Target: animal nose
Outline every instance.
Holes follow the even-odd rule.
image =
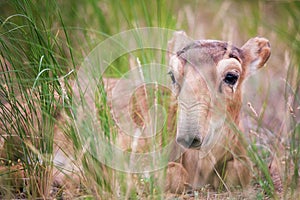
[[[201,146],[202,142],[200,137],[196,135],[181,135],[183,136],[178,136],[176,139],[176,141],[177,143],[185,148],[195,149],[199,149]]]

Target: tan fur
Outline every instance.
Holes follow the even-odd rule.
[[[211,113],[213,107],[225,113],[228,124],[224,127],[221,140],[203,157],[201,149],[187,149],[183,155],[180,163],[170,162],[167,170],[166,191],[170,191],[176,193],[181,193],[191,188],[198,188],[210,183],[216,190],[223,182],[229,187],[239,185],[246,187],[249,182],[251,177],[250,168],[251,164],[247,156],[244,144],[240,136],[233,131],[230,122],[238,124],[242,93],[241,89],[242,83],[256,68],[261,68],[270,56],[270,49],[268,41],[263,38],[252,38],[241,48],[242,54],[240,54],[231,46],[222,52],[217,48],[213,48],[209,45],[215,42],[198,42],[196,46],[202,46],[203,50],[191,52],[188,58],[183,56],[173,57],[173,62],[176,61],[178,74],[176,76],[177,81],[186,81],[192,87],[188,87],[189,91],[184,94],[189,99],[189,94],[193,93],[197,94],[191,97],[195,102],[200,101],[204,105],[200,109],[202,122],[199,126],[203,134],[203,138],[210,136],[207,130],[209,127],[209,119],[223,117],[218,113]],[[114,109],[126,109],[131,108],[131,116],[136,125],[142,127],[149,120],[147,114],[148,107],[143,88],[141,86],[136,92],[136,96],[132,98],[129,105],[125,103]],[[56,153],[63,151],[62,161],[67,170],[73,170],[74,164],[71,155],[74,154],[71,143],[56,126],[54,140]],[[240,77],[234,92],[231,88],[225,85],[220,86],[223,92],[217,97],[213,97],[220,87],[211,88],[218,80],[222,80],[224,76],[223,72],[227,70],[240,70]],[[169,132],[173,132],[175,128],[176,123],[175,119],[177,114],[177,102],[173,100],[169,106],[167,123]],[[175,51],[179,50],[192,41],[179,34],[170,44],[171,49],[169,51],[170,55]],[[131,138],[120,131],[116,143],[121,149],[126,150],[131,149]],[[220,67],[219,72],[216,67],[221,59],[228,59],[232,53],[241,64],[241,70],[229,61],[225,66]],[[111,94],[112,89],[118,80],[114,79],[105,79],[104,84],[108,95],[108,99],[112,99]],[[139,146],[137,152],[149,151],[148,144],[151,144],[145,139],[138,139]],[[64,173],[54,169],[55,176],[52,178],[60,184],[65,184]],[[201,77],[195,67],[198,63],[200,58],[203,66],[209,67],[202,71]],[[208,76],[212,79],[208,87],[202,77]],[[191,63],[187,63],[185,59],[191,59]],[[65,120],[61,120],[62,125]],[[253,68],[248,69],[249,65]],[[222,182],[219,177],[223,178]],[[117,121],[117,115],[115,119]]]
[[[167,171],[167,175],[168,179],[166,181],[166,185],[165,187],[166,191],[169,191],[173,193],[183,193],[191,189],[190,185],[188,183],[188,174],[186,170],[181,164],[174,162],[169,162],[168,165]]]
[[[178,53],[170,58],[170,69],[174,74],[179,88],[176,92],[179,100],[178,110],[191,108],[188,113],[194,112],[192,109],[197,109],[198,111],[193,118],[184,111],[179,112],[180,124],[177,128],[177,142],[185,147],[185,151],[180,160],[181,165],[186,171],[188,175],[188,183],[195,189],[200,188],[208,184],[216,189],[221,188],[229,189],[238,186],[245,188],[249,183],[251,179],[251,162],[247,156],[246,145],[243,136],[233,130],[233,127],[239,124],[239,115],[242,103],[242,84],[245,79],[255,71],[263,66],[270,56],[270,45],[267,39],[258,37],[251,39],[240,49],[228,43],[220,41],[198,41],[188,44],[182,49],[172,49]],[[240,75],[237,81],[234,85],[230,85],[225,82],[225,76],[230,72]],[[226,122],[217,129],[211,129],[211,125],[218,122],[222,122],[222,117],[225,117]],[[170,183],[176,176],[173,174],[169,174],[172,178],[167,179],[168,183],[166,187],[171,187],[175,184]],[[202,142],[201,146],[197,143],[194,147],[192,142],[197,138]],[[206,138],[217,140],[216,144],[211,143]],[[212,134],[220,131],[220,139]],[[183,185],[177,182],[183,178],[179,177],[174,186]],[[171,192],[177,188],[168,188]],[[169,47],[177,46],[173,44]],[[197,107],[197,103],[202,106]],[[189,122],[194,119],[193,123]]]

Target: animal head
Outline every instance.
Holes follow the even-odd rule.
[[[173,84],[173,88],[178,100],[178,113],[176,142],[185,148],[200,149],[204,146],[207,146],[215,140],[214,136],[215,132],[222,132],[222,127],[226,118],[238,124],[241,104],[242,85],[245,79],[256,71],[264,66],[270,55],[270,45],[267,39],[259,37],[249,39],[240,49],[228,42],[212,40],[204,40],[194,41],[186,45],[170,58],[170,74]]]

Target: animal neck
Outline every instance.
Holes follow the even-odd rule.
[[[226,115],[227,121],[231,122],[238,125],[240,120],[240,112],[242,104],[240,100],[238,99],[234,100],[236,101],[231,101],[228,103]]]
[[[240,117],[239,112],[240,114],[241,105],[240,100],[236,102],[228,105],[227,109],[227,113],[222,120],[220,119],[216,122],[211,121],[209,130],[207,135],[199,152],[199,157],[205,157],[209,155],[214,155],[214,161],[218,162],[225,157],[228,159],[232,159],[232,152],[236,150],[233,149],[236,146],[239,139],[238,135],[235,130],[234,130],[239,123]],[[242,146],[238,148],[243,148]]]

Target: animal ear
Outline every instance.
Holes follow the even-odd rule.
[[[249,39],[242,47],[243,57],[243,63],[245,67],[246,65],[246,76],[249,76],[256,72],[259,69],[263,67],[269,58],[271,53],[271,50],[269,41],[265,38],[259,37]]]
[[[175,31],[171,40],[169,41],[168,42],[168,46],[167,50],[169,60],[173,55],[174,55],[180,50],[184,48],[186,45],[190,44],[193,40],[187,36],[185,32],[183,31]]]
[[[177,53],[193,41],[192,39],[188,37],[184,31],[175,31],[172,38],[168,43],[168,55],[170,70],[174,75],[177,80],[175,81],[180,82],[184,72],[184,66],[181,59],[177,56]]]

